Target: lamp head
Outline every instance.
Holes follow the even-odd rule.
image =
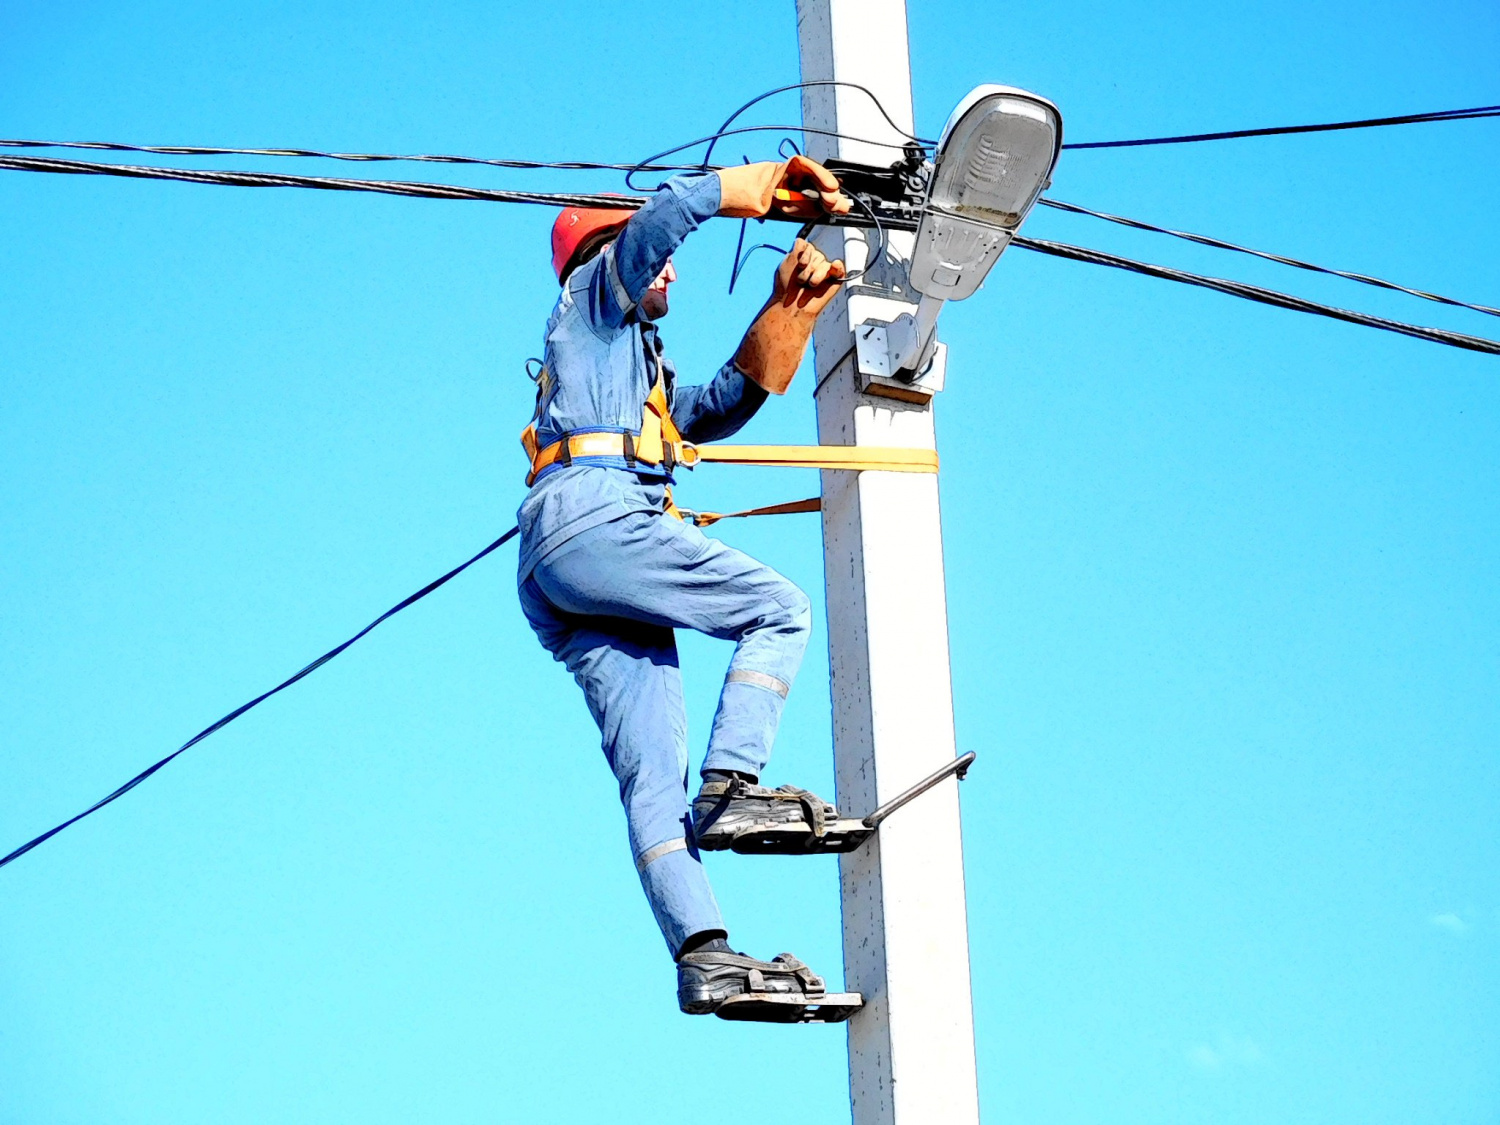
[[[915,290],[938,300],[958,300],[972,295],[1011,240],[1050,179],[1061,150],[1062,124],[1060,112],[1050,100],[1010,86],[982,85],[966,96],[952,113],[942,133],[919,226],[910,277]]]

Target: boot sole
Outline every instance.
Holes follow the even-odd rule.
[[[725,1001],[744,992],[742,981],[725,981],[719,987],[705,986],[697,986],[684,989],[680,987],[678,994],[680,1011],[690,1015],[711,1014]]]
[[[840,1023],[849,1019],[863,1007],[863,997],[856,993],[826,994],[811,998],[800,994],[763,994],[747,993],[724,1002],[713,1013],[723,1020],[785,1024]]]
[[[721,828],[717,820],[703,836],[694,833],[694,844],[701,851],[732,850],[735,841],[752,835],[771,834],[812,835],[812,828],[803,820],[782,820],[776,821],[768,820],[742,821],[735,826]],[[843,823],[835,820],[830,823]]]

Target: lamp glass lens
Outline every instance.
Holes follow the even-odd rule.
[[[1059,122],[1047,107],[1029,99],[1001,95],[984,99],[958,121],[942,150],[929,199],[934,206],[979,222],[1012,230],[1018,228],[1051,173]]]

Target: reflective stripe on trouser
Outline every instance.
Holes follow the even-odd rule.
[[[673,627],[686,627],[738,643],[714,721],[704,768],[761,773],[768,759],[788,688],[800,666],[811,623],[807,597],[774,570],[674,519],[640,512],[583,532],[544,557],[521,587],[522,607],[543,645],[573,673],[601,730],[604,752],[619,782],[634,858],[642,861],[641,880],[668,945],[674,952],[691,933],[724,927],[695,849],[660,850],[661,845],[688,836],[688,767],[685,720]]]

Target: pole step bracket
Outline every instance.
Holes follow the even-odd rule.
[[[735,853],[751,855],[778,854],[835,854],[853,851],[862,845],[875,832],[858,819],[840,818],[827,826],[823,835],[817,837],[806,824],[774,826],[747,829],[736,834],[729,845]]]
[[[863,997],[857,993],[830,993],[814,1000],[805,996],[768,993],[746,993],[723,1000],[714,1011],[719,1018],[732,1021],[798,1024],[817,1023],[840,1023],[846,1021],[863,1006]]]
[[[745,829],[730,841],[730,850],[740,854],[779,854],[783,855],[834,854],[854,851],[874,835],[883,821],[897,810],[951,776],[963,779],[976,756],[974,752],[968,752],[945,765],[861,819],[841,818],[828,825],[822,835],[816,835],[807,824],[779,825]]]

